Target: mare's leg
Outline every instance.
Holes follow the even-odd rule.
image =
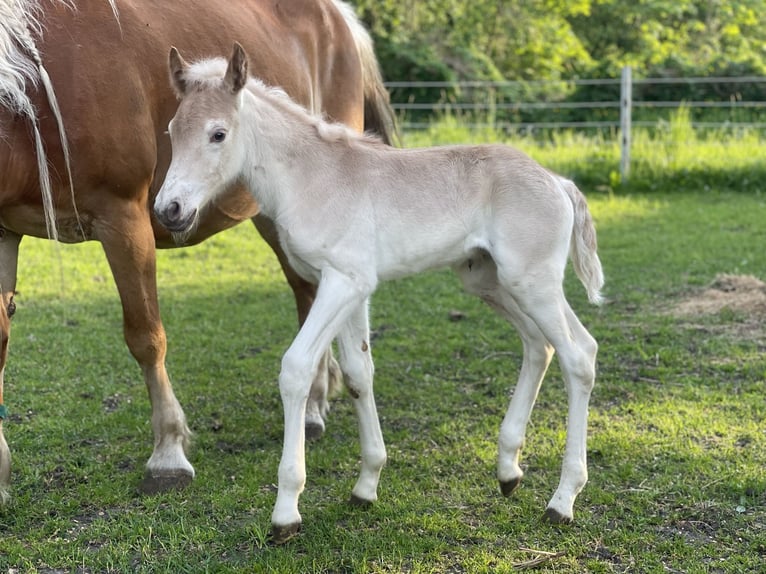
[[[21,236],[0,227],[0,505],[4,504],[9,498],[11,463],[10,450],[3,434],[3,421],[6,415],[3,393],[4,381],[4,369],[6,364],[10,332],[10,318],[13,313],[13,300],[16,284],[18,253]]]
[[[122,304],[125,340],[129,349],[141,368],[152,406],[152,426],[154,437],[154,450],[147,464],[145,476],[140,487],[143,492],[150,494],[188,485],[194,475],[194,470],[184,453],[190,436],[184,413],[174,394],[165,366],[167,341],[159,310],[156,282],[156,256],[153,232],[146,206],[138,202],[123,201],[113,204],[107,216],[109,220],[98,220],[97,232],[113,274]]]
[[[377,500],[377,487],[381,471],[386,461],[386,451],[373,394],[373,376],[374,370],[370,347],[368,312],[368,305],[366,301],[356,308],[337,336],[341,369],[345,376],[345,381],[357,415],[361,449],[361,468],[359,477],[352,491],[351,500],[353,504],[365,505]]]
[[[588,406],[595,379],[595,367],[597,343],[584,327],[571,309],[565,298],[562,286],[563,272],[543,264],[533,268],[534,264],[516,267],[499,265],[498,277],[501,285],[516,302],[523,313],[531,319],[558,354],[568,396],[567,437],[560,481],[557,489],[547,506],[545,517],[554,523],[571,522],[573,518],[573,507],[575,499],[587,481],[587,458],[586,453]]]
[[[321,360],[313,381],[306,409],[306,438],[311,439],[317,439],[323,434],[325,427],[324,420],[329,412],[329,405],[328,398],[341,387],[342,374],[329,346]],[[298,314],[299,324],[303,326],[316,294],[316,286],[297,275],[290,265],[280,245],[276,229],[272,221],[260,214],[253,218],[253,222],[261,235],[276,254],[286,278],[294,294]]]
[[[527,425],[543,379],[554,353],[553,348],[534,322],[522,312],[518,305],[508,293],[500,287],[497,276],[497,267],[487,253],[479,253],[469,261],[455,268],[467,291],[480,297],[500,315],[510,322],[517,329],[523,344],[523,358],[519,376],[510,404],[501,425],[498,448],[498,465],[497,474],[502,493],[508,497],[521,483],[523,472],[519,465],[519,459],[524,440]]]
[[[283,357],[279,382],[284,411],[284,437],[283,452],[278,471],[278,491],[276,503],[272,515],[272,540],[281,544],[299,531],[301,518],[298,508],[298,498],[304,487],[306,478],[305,461],[305,422],[306,406],[312,382],[324,353],[352,313],[367,297],[373,289],[366,289],[348,277],[334,270],[324,270],[315,301],[301,329]]]

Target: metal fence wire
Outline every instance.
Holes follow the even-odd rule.
[[[446,113],[462,115],[471,126],[488,125],[502,129],[516,130],[529,129],[588,128],[619,127],[619,108],[625,89],[624,70],[622,78],[537,81],[386,82],[386,86],[391,93],[393,108],[401,119],[403,129],[423,129],[429,126],[432,119]],[[668,115],[660,110],[676,110],[683,106],[692,112],[694,127],[705,128],[730,127],[766,128],[766,75],[732,77],[645,78],[632,80],[632,106],[635,118],[633,125],[652,126]],[[648,113],[635,113],[642,109]]]
[[[426,129],[437,119],[449,116],[457,117],[468,128],[486,128],[519,133],[541,133],[547,130],[608,130],[619,134],[622,145],[621,173],[627,179],[630,161],[630,129],[637,126],[649,128],[667,126],[673,115],[682,109],[688,113],[689,123],[693,129],[739,130],[766,129],[766,76],[712,77],[661,77],[633,79],[632,68],[624,67],[620,78],[518,81],[405,82],[391,81],[386,84],[403,131]]]

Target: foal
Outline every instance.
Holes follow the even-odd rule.
[[[155,202],[155,213],[164,224],[175,231],[193,228],[200,212],[233,180],[243,182],[279,230],[280,240],[293,268],[306,279],[319,283],[316,299],[307,319],[282,359],[279,385],[284,407],[284,449],[278,472],[278,496],[272,516],[272,536],[279,543],[297,533],[301,523],[297,500],[305,485],[304,413],[312,378],[324,350],[336,339],[341,364],[358,419],[361,447],[361,472],[352,492],[352,502],[369,503],[377,499],[377,483],[387,457],[372,391],[373,367],[369,346],[368,300],[379,281],[450,265],[460,277],[467,291],[478,295],[519,330],[525,351],[518,384],[500,430],[497,474],[503,494],[508,495],[518,486],[523,474],[518,462],[528,418],[554,351],[558,352],[569,399],[567,438],[559,486],[547,506],[545,517],[554,522],[572,521],[574,500],[587,481],[586,440],[588,403],[595,376],[596,343],[567,304],[562,286],[568,255],[592,302],[598,303],[604,275],[596,251],[595,228],[584,197],[571,182],[549,172],[521,152],[502,145],[402,150],[388,147],[312,116],[281,92],[248,77],[248,59],[237,44],[229,61],[209,60],[188,66],[173,47],[170,53],[170,77],[181,102],[169,127],[174,159]]]

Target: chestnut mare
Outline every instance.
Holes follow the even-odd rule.
[[[18,249],[22,236],[53,237],[65,242],[99,240],[109,263],[122,301],[125,343],[141,368],[151,401],[154,446],[141,487],[147,493],[186,485],[195,473],[184,452],[190,433],[165,369],[166,338],[158,307],[154,247],[174,247],[174,238],[152,218],[150,209],[170,162],[170,142],[165,129],[178,104],[168,81],[166,54],[172,44],[197,58],[226,52],[236,39],[251,53],[253,71],[271,83],[281,86],[301,104],[359,131],[368,129],[391,141],[393,119],[369,37],[349,6],[338,0],[227,0],[226,5],[205,0],[2,0],[0,12],[0,499],[7,498],[10,479],[10,453],[1,428],[6,414],[2,392],[16,280]],[[193,233],[183,240],[193,244],[249,218],[275,251],[294,294],[301,324],[311,306],[316,288],[292,271],[279,245],[273,223],[258,213],[258,206],[246,191],[234,188],[208,208]],[[329,390],[339,375],[338,365],[327,350],[307,408],[307,432],[321,435]]]

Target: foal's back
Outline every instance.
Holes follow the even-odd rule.
[[[572,225],[573,205],[560,184],[560,179],[520,150],[501,144],[397,149],[357,140],[354,147],[341,153],[348,165],[334,173],[335,182],[316,180],[314,185],[321,186],[326,194],[335,196],[339,181],[344,181],[355,195],[339,197],[336,205],[326,201],[327,217],[348,219],[342,227],[374,224],[374,234],[361,226],[352,243],[360,243],[364,237],[374,243],[379,277],[384,280],[428,269],[454,265],[470,257],[477,250],[492,252],[498,244],[525,243],[527,250],[536,251],[536,243],[540,244],[541,254],[553,243],[567,244]],[[361,213],[352,206],[360,205]],[[566,246],[561,253],[566,257]]]

